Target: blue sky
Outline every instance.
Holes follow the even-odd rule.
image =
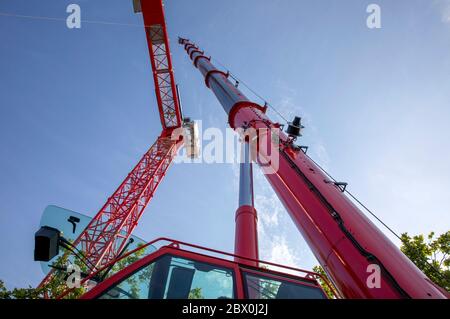
[[[204,86],[200,75],[176,41],[178,35],[189,37],[247,82],[288,117],[298,114],[304,117],[306,126],[301,144],[310,145],[310,155],[324,166],[339,180],[350,182],[349,189],[398,232],[423,233],[433,230],[439,233],[449,230],[450,148],[450,0],[361,1],[237,0],[222,1],[200,0],[167,0],[166,12],[176,77],[181,88],[185,115],[203,121],[203,127],[226,128],[226,116],[213,95]],[[159,134],[160,130],[147,47],[141,16],[133,14],[130,0],[48,0],[36,2],[21,0],[0,0],[0,13],[63,18],[67,4],[78,3],[82,10],[82,19],[123,23],[137,26],[93,24],[83,23],[80,30],[67,30],[65,22],[0,16],[0,146],[0,251],[2,258],[0,277],[11,287],[37,284],[42,277],[40,266],[33,261],[33,237],[45,206],[53,204],[93,216]],[[237,167],[230,164],[176,164],[170,170],[138,226],[135,234],[147,240],[164,236],[229,251],[233,251],[234,215],[237,204]],[[260,219],[260,245],[262,259],[309,268],[317,263],[295,227],[260,173],[255,169],[255,190]],[[366,27],[366,6],[371,3],[380,4],[382,11],[382,29],[371,30]]]

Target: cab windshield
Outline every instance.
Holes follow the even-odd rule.
[[[164,255],[159,259],[137,271],[109,289],[98,297],[101,299],[230,299],[234,298],[234,281],[233,270],[215,266],[208,264],[196,261],[169,255]]]
[[[270,276],[266,274],[244,272],[244,284],[246,296],[249,299],[326,299],[324,292],[319,287],[306,283],[300,282],[297,280],[291,280],[288,278],[281,278],[278,276]]]
[[[243,268],[239,265],[231,262],[229,268],[226,264],[221,266],[171,254],[165,254],[121,279],[96,295],[100,299],[233,299],[237,298],[258,299],[326,299],[327,297],[316,281],[303,278],[299,278],[267,270],[263,271],[251,268]],[[236,271],[241,272],[242,285],[236,285]],[[238,286],[242,289],[237,293]]]

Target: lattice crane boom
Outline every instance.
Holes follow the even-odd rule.
[[[154,144],[144,155],[138,163],[94,217],[86,228],[75,241],[74,245],[83,252],[86,263],[97,268],[106,264],[118,257],[135,228],[146,207],[166,173],[183,142],[182,135],[178,134],[181,138],[172,139],[173,130],[183,127],[183,122],[177,90],[175,82],[167,33],[162,0],[142,0],[135,2],[139,6],[134,11],[142,12],[149,50],[158,108],[162,126],[162,132]],[[52,279],[53,272],[52,270],[39,285],[43,286]],[[88,272],[92,273],[94,269]]]
[[[182,116],[173,71],[172,61],[169,47],[169,43],[162,1],[160,0],[141,0],[140,7],[143,14],[144,21],[151,60],[156,94],[162,125],[164,130],[170,130],[182,126]]]
[[[81,249],[90,263],[96,266],[102,266],[115,259],[121,251],[135,228],[147,205],[153,196],[174,158],[180,145],[180,141],[174,141],[169,137],[160,137],[142,158],[136,166],[128,175],[119,187],[107,201],[99,212],[92,220],[75,244],[81,244]]]

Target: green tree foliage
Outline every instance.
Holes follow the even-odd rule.
[[[68,276],[67,272],[58,270],[54,272],[53,278],[45,287],[39,288],[32,288],[31,286],[27,288],[16,288],[11,291],[6,288],[3,281],[0,280],[0,299],[41,299],[46,296],[50,298],[55,298],[59,296],[68,289],[66,281]],[[145,249],[141,249],[117,262],[107,275],[106,278],[123,269],[143,257],[145,253]],[[64,268],[68,261],[78,266],[81,272],[88,273],[88,268],[80,259],[66,256],[60,256],[53,264],[53,266]],[[75,299],[83,295],[86,291],[84,287],[72,289],[72,291],[64,298],[69,299]],[[137,279],[134,281],[127,282],[131,288],[131,292],[137,293],[139,288]],[[142,277],[150,278],[151,274],[151,269],[139,275]]]
[[[280,284],[275,282],[275,281],[263,279],[255,279],[257,280],[252,279],[254,280],[249,280],[248,283],[251,288],[252,292],[255,293],[259,294],[259,298],[264,299],[275,299],[279,288]],[[260,265],[261,268],[268,270],[270,270],[270,268],[266,265]]]
[[[46,296],[51,297],[56,297],[63,293],[67,289],[66,280],[68,275],[64,272],[56,271],[53,280],[44,287],[38,288],[34,288],[30,286],[27,288],[15,288],[11,291],[6,288],[3,281],[0,280],[0,299],[41,299]],[[80,287],[73,290],[69,295],[70,298],[76,298],[84,293],[84,288]],[[61,255],[53,265],[59,267],[63,267],[66,263],[67,257],[62,257]],[[80,262],[82,261],[75,260],[75,264],[79,265],[81,271],[85,271],[86,267]]]
[[[0,282],[0,299],[35,299],[39,298],[39,296],[36,290],[30,286],[29,288],[15,288],[14,290],[10,291],[5,287],[4,283],[1,279]]]
[[[435,283],[450,292],[450,231],[447,232],[436,237],[434,232],[429,233],[425,240],[425,235],[417,235],[412,237],[405,233],[401,235],[402,244],[401,249],[404,254]]]
[[[319,283],[326,294],[328,298],[333,299],[335,298],[333,291],[331,289],[322,278],[319,278]],[[314,266],[313,269],[314,272],[321,275],[325,278],[329,280],[328,281],[331,285],[331,282],[327,276],[324,270],[321,266]]]
[[[138,299],[140,295],[141,289],[140,284],[144,282],[146,283],[146,290],[148,291],[149,288],[151,275],[152,275],[153,267],[146,267],[139,271],[138,276],[131,276],[124,281],[128,285],[127,291],[132,295],[134,299]],[[143,257],[145,253],[145,249],[141,249],[132,254],[122,259],[117,262],[113,267],[111,271],[107,276],[107,278],[137,261]],[[143,245],[139,245],[139,247]]]
[[[202,288],[195,288],[191,290],[189,294],[188,299],[204,299],[204,297],[202,293]]]

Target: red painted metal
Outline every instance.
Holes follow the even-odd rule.
[[[112,276],[82,296],[80,299],[94,299],[103,293],[112,285],[122,280],[139,269],[147,265],[163,255],[168,254],[174,255],[181,258],[185,258],[218,266],[231,269],[236,273],[240,270],[237,265],[229,261],[218,258],[198,254],[191,252],[185,251],[175,247],[166,246],[151,254],[139,260],[123,270]],[[242,288],[237,290],[235,282],[235,295],[236,299],[243,299],[244,297]]]
[[[235,293],[236,299],[244,299],[245,295],[242,283],[241,271],[244,271],[255,274],[262,274],[273,279],[282,280],[298,283],[299,281],[304,285],[319,288],[317,280],[322,279],[327,283],[326,279],[319,274],[299,269],[292,268],[292,269],[304,274],[303,276],[288,275],[291,277],[286,277],[285,273],[264,269],[241,268],[238,263],[219,257],[212,256],[186,250],[180,247],[184,245],[188,247],[204,250],[227,256],[232,256],[236,257],[236,255],[200,246],[164,238],[159,238],[151,242],[152,245],[160,241],[166,241],[170,242],[153,253],[137,261],[128,267],[113,275],[83,295],[80,299],[92,299],[97,297],[106,291],[111,286],[127,277],[131,274],[155,260],[163,255],[168,254],[183,258],[190,259],[234,270],[236,278],[235,287]],[[62,299],[73,290],[68,290],[57,298]],[[276,264],[263,262],[265,264],[271,265],[284,268],[291,268]],[[141,247],[121,258],[125,258],[144,247]],[[87,282],[92,276],[82,280],[81,285]],[[334,291],[332,287],[328,284],[331,290]],[[336,295],[337,299],[340,296]]]
[[[244,256],[251,259],[255,260],[259,260],[258,242],[257,221],[257,212],[255,208],[251,206],[243,205],[237,209],[235,219],[235,254],[239,256]],[[242,259],[237,257],[236,262],[242,263],[249,264],[256,267],[258,266],[258,262],[249,262],[248,259]]]
[[[115,260],[107,264],[100,268],[96,272],[92,273],[81,281],[81,286],[83,286],[91,279],[110,267],[115,263],[151,246],[156,246],[160,247],[157,251],[147,256],[146,260],[151,259],[155,259],[155,256],[161,256],[161,251],[165,251],[166,248],[176,249],[178,251],[193,253],[194,259],[204,257],[213,258],[222,262],[227,261],[228,263],[232,259],[236,260],[238,258],[242,260],[246,260],[248,264],[255,263],[259,263],[260,265],[271,266],[284,271],[289,271],[291,276],[303,280],[308,280],[314,282],[320,279],[325,283],[336,298],[342,298],[339,294],[327,279],[327,278],[317,273],[302,269],[279,264],[271,262],[253,259],[246,257],[198,245],[172,239],[163,237],[161,237],[151,241],[144,245],[136,248],[129,252],[124,254]],[[122,273],[119,278],[123,278],[125,273],[131,273],[130,269],[135,269],[140,268],[128,268],[137,265],[142,265],[140,260],[121,271]],[[65,290],[57,299],[62,299],[75,289],[75,288]],[[277,270],[270,270],[271,275],[285,276],[287,274]],[[267,268],[259,268],[258,271],[267,271]],[[241,280],[239,276],[240,272],[237,272],[237,281]],[[220,257],[211,256],[212,254],[219,255]]]
[[[188,54],[191,56],[195,53],[198,53],[202,55],[204,54],[204,51],[202,51],[197,49],[192,51]]]
[[[156,94],[160,115],[161,122],[164,130],[172,130],[182,125],[182,121],[179,103],[173,71],[172,61],[169,47],[169,43],[166,26],[162,0],[147,0],[141,1],[141,5],[146,32],[154,79]]]
[[[265,139],[272,144],[269,150],[279,155],[278,168],[271,162],[276,174],[265,173],[266,177],[289,213],[294,222],[312,250],[315,256],[332,280],[342,295],[347,298],[442,298],[446,297],[352,202],[302,151],[295,149],[286,135],[278,130],[279,124],[273,122],[262,112],[262,107],[248,100],[223,74],[215,73],[209,77],[208,85],[230,117],[229,123],[233,128],[252,127],[256,129],[260,140],[267,134],[273,134]],[[379,288],[370,288],[367,282],[370,274],[367,267],[373,263],[381,268],[381,284]],[[200,59],[196,66],[204,76],[217,68],[208,59]],[[259,155],[259,165],[263,159],[267,162],[270,158],[269,153],[262,150]],[[190,41],[179,38],[180,44],[185,45]],[[192,60],[196,60],[196,54],[192,54]],[[280,138],[277,143],[273,137]]]
[[[188,52],[189,54],[189,50],[194,49],[198,49],[195,45],[191,44],[187,45],[185,48]]]
[[[259,104],[245,101],[240,101],[238,102],[237,102],[232,106],[228,115],[228,120],[229,124],[232,128],[236,128],[240,127],[235,124],[235,116],[238,111],[242,108],[248,108],[250,107],[260,111],[261,112],[265,114],[267,110],[267,106],[260,106]]]
[[[198,60],[203,59],[205,59],[209,61],[211,60],[211,57],[208,57],[203,55],[199,55],[197,56],[193,59],[193,63],[196,67],[197,66]]]

